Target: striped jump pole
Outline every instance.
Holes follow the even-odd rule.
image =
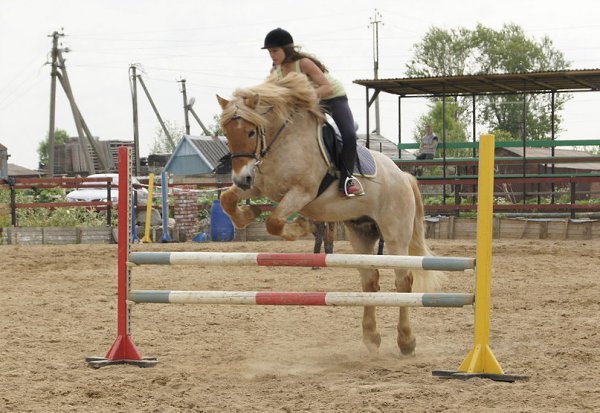
[[[174,291],[152,290],[134,290],[130,292],[128,299],[136,303],[161,303],[194,304],[262,305],[333,306],[368,306],[421,307],[462,307],[474,304],[474,295],[462,293],[426,293],[360,292],[279,292],[227,291]]]
[[[240,253],[210,252],[132,252],[129,256],[129,263],[137,265],[193,265],[216,266],[280,266],[313,267],[369,268],[456,271],[462,271],[475,268],[475,258],[449,257],[376,255],[342,254],[275,253]]]

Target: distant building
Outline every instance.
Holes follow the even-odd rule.
[[[57,144],[54,148],[54,175],[87,175],[91,173],[88,167],[85,154],[82,150],[78,137],[71,137],[68,141],[63,144]],[[106,161],[107,165],[106,169],[102,168],[100,160],[90,144],[85,140],[87,150],[90,158],[94,165],[94,173],[113,173],[118,172],[118,148],[122,146],[129,146],[132,150],[132,156],[135,160],[135,151],[133,141],[115,140],[107,140],[101,141],[96,137],[95,139],[102,156]]]
[[[556,163],[553,170],[551,163],[544,164],[534,163],[533,162],[526,165],[526,175],[553,173],[558,174],[575,174],[600,173],[600,163],[591,161],[592,162],[560,163]],[[550,192],[552,183],[543,183],[541,184],[512,184],[511,189],[517,202],[522,199],[521,192]],[[585,182],[581,182],[577,184],[577,192],[576,199],[579,200],[587,199],[600,192],[600,184],[596,182],[589,183]],[[573,157],[582,158],[595,156],[587,152],[569,149],[562,149],[556,148],[554,151],[554,156],[559,157]],[[498,164],[496,167],[498,174],[523,174],[523,164]],[[495,148],[495,157],[523,157],[523,148],[515,148],[507,147],[505,148]],[[546,157],[552,157],[552,150],[549,148],[543,148],[527,147],[525,153],[527,158]],[[559,186],[566,184],[553,184]]]
[[[4,145],[0,144],[0,179],[7,179],[8,175],[8,157],[9,157],[7,149]]]
[[[213,173],[218,168],[220,159],[229,153],[225,137],[199,136],[194,137],[188,135],[184,135],[171,156],[165,167],[165,171],[173,175],[188,176]]]
[[[396,143],[380,135],[372,132],[369,136],[369,149],[378,152],[382,152],[387,156],[393,159],[398,159],[399,155],[399,151]],[[415,155],[411,152],[402,149],[402,159],[414,159]],[[357,142],[358,144],[366,147],[366,134],[358,134],[358,138]]]
[[[33,170],[14,164],[8,163],[8,177],[17,178],[38,178],[43,175],[38,171]]]

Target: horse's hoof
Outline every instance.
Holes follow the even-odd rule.
[[[371,354],[376,353],[378,354],[380,345],[381,343],[381,337],[379,333],[363,337],[363,342]]]
[[[402,341],[398,340],[398,344],[401,354],[405,356],[414,356],[415,354],[416,343],[416,339],[417,338],[413,337],[410,340],[406,341]]]

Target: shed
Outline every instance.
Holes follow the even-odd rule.
[[[8,177],[8,154],[7,149],[4,145],[0,144],[0,179],[7,179]]]
[[[369,137],[369,148],[374,151],[380,152],[393,159],[397,159],[399,156],[399,151],[396,143],[383,136],[373,132]],[[367,147],[366,140],[366,134],[357,134],[357,144]],[[412,152],[402,149],[402,159],[412,159],[416,156]]]
[[[178,144],[166,165],[164,170],[173,175],[183,175],[187,176],[194,175],[212,173],[218,165],[221,158],[229,153],[225,137],[221,136],[216,137],[208,136],[194,136],[184,135]]]

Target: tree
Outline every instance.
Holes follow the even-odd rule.
[[[47,165],[49,154],[48,155],[49,139],[49,131],[45,139],[39,142],[38,146],[37,151],[39,158],[39,163],[40,167]],[[66,130],[60,129],[55,129],[54,145],[58,145],[65,144],[69,140],[69,136]]]
[[[161,127],[157,127],[155,132],[156,134],[155,139],[150,149],[150,154],[156,154],[173,153],[176,146],[182,138],[185,133],[184,128],[180,126],[175,122],[165,121],[164,123],[166,128],[174,142],[175,145],[172,145],[170,141]]]
[[[429,104],[429,112],[419,118],[414,134],[415,142],[420,143],[425,133],[426,126],[430,125],[438,137],[439,142],[442,143],[443,139],[443,104],[441,100],[437,100]],[[455,102],[447,102],[445,106],[445,127],[446,133],[445,142],[465,142],[467,139],[467,125],[458,118],[459,105]],[[447,154],[451,154],[458,156],[459,152],[447,152]]]
[[[224,136],[224,133],[221,128],[220,123],[220,118],[221,118],[219,114],[215,114],[213,117],[213,121],[208,127],[209,131],[214,135],[212,136]]]
[[[473,74],[513,73],[539,71],[565,70],[570,65],[565,59],[563,53],[556,49],[549,38],[545,36],[540,40],[528,37],[520,26],[506,23],[499,31],[479,25],[473,30],[462,28],[446,30],[432,27],[420,43],[414,44],[414,55],[407,67],[407,76],[447,76]],[[488,130],[502,130],[508,132],[515,139],[524,135],[531,139],[544,139],[550,134],[552,127],[550,116],[551,96],[547,94],[529,95],[486,95],[477,98],[478,121],[484,124]],[[455,97],[458,107],[456,113],[457,119],[468,124],[472,116],[470,98],[464,97]],[[571,95],[564,94],[555,96],[555,130],[560,131],[561,117],[559,113]]]

